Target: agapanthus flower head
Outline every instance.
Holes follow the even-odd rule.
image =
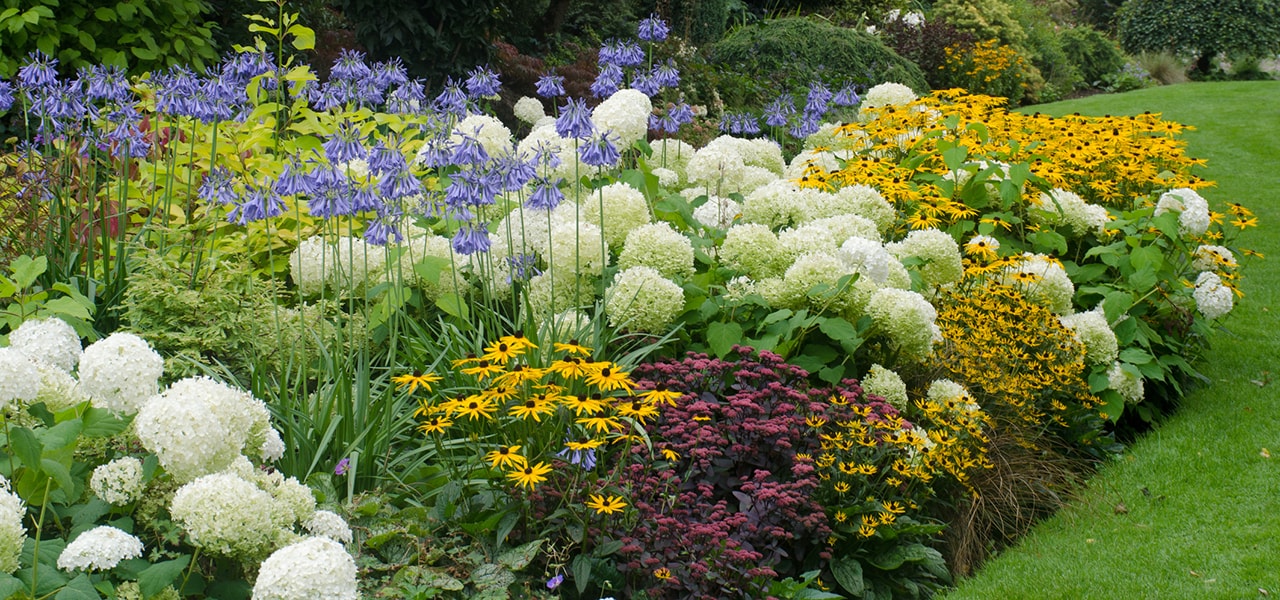
[[[67,571],[77,570],[90,571],[99,571],[111,569],[118,565],[120,561],[140,557],[143,550],[143,543],[136,537],[112,526],[99,526],[82,533],[64,548],[57,560],[57,568]]]
[[[52,84],[58,79],[57,70],[58,60],[47,55],[41,49],[29,54],[23,65],[18,71],[17,79],[20,86],[29,90],[36,90]]]
[[[434,108],[443,113],[460,116],[466,113],[468,97],[461,84],[451,77],[446,79],[444,87],[442,91],[434,100]]]
[[[678,87],[680,80],[680,76],[679,71],[672,59],[668,59],[663,63],[654,65],[651,76],[654,81],[659,87],[672,88]]]
[[[565,90],[563,86],[564,77],[553,73],[548,73],[541,76],[536,83],[536,91],[538,95],[544,98],[554,98],[565,94]]]
[[[856,86],[851,83],[846,83],[835,95],[831,101],[838,106],[853,106],[858,104],[860,98],[856,90]]]
[[[665,41],[669,34],[669,28],[665,21],[655,14],[651,14],[648,18],[642,20],[639,25],[638,30],[638,38],[643,41],[654,43]]]
[[[363,239],[369,244],[377,246],[384,246],[390,243],[399,243],[404,237],[400,230],[397,216],[380,216],[371,220],[367,223]]]
[[[620,158],[620,154],[610,137],[617,138],[610,132],[603,132],[598,135],[590,136],[579,149],[578,153],[582,162],[590,166],[603,168],[615,166]]]
[[[647,96],[651,97],[655,95],[660,91],[662,86],[658,84],[650,74],[642,73],[636,73],[630,85],[633,89],[641,91]]]
[[[498,74],[487,66],[479,66],[469,72],[465,84],[468,95],[471,99],[485,98],[498,95],[501,85]]]
[[[405,67],[399,57],[393,57],[389,60],[377,63],[373,67],[373,80],[379,88],[385,89],[395,86],[401,86],[405,84],[409,81]]]
[[[576,449],[567,446],[555,455],[573,465],[578,465],[584,470],[588,471],[593,469],[597,463],[596,453],[594,448]]]
[[[460,165],[480,165],[486,163],[490,157],[484,146],[480,142],[476,135],[460,132],[454,135],[458,140],[453,142],[449,159],[449,163]]]
[[[240,200],[227,215],[228,222],[232,222],[242,225],[278,216],[284,212],[285,205],[282,199],[274,190],[273,185],[265,186],[250,186]]]
[[[555,129],[557,134],[564,138],[586,138],[594,132],[594,125],[591,118],[591,112],[587,107],[585,100],[578,98],[570,98],[560,109],[560,114],[556,120]]]
[[[332,164],[341,164],[356,160],[365,160],[368,154],[362,143],[362,137],[358,128],[349,121],[343,121],[323,144],[326,157]]]
[[[350,49],[343,49],[334,63],[330,72],[333,79],[352,81],[362,80],[372,75],[372,70],[365,61],[365,55],[362,51]]]
[[[481,224],[477,225],[469,224],[459,228],[452,241],[452,247],[459,255],[470,255],[489,251],[491,243],[487,229],[487,224]]]
[[[356,600],[359,596],[357,585],[357,570],[354,560],[340,544],[326,537],[312,537],[280,549],[271,554],[261,565],[252,596],[254,600]]]
[[[80,73],[81,80],[87,83],[86,96],[93,100],[102,100],[117,103],[123,103],[128,101],[131,95],[130,87],[124,69],[117,65],[94,65],[86,69],[82,69]]]
[[[553,181],[546,178],[537,178],[533,191],[529,196],[525,204],[526,208],[537,210],[553,210],[564,198],[564,194],[559,188],[558,184],[560,180],[559,178]]]
[[[388,112],[402,114],[420,114],[426,105],[425,86],[420,80],[410,80],[392,90],[387,96],[386,105]]]
[[[787,127],[789,116],[795,113],[795,108],[793,100],[789,94],[782,94],[773,100],[764,110],[764,116],[766,125],[773,127]]]
[[[0,80],[0,113],[4,113],[10,109],[14,102],[13,86],[8,81]]]
[[[617,92],[622,83],[624,75],[622,69],[619,65],[612,63],[606,63],[601,68],[594,82],[591,84],[590,89],[593,95],[600,98],[604,98],[612,95]]]

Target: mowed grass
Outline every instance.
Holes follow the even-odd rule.
[[[1233,201],[1246,205],[1260,218],[1261,226],[1247,230],[1237,245],[1264,253],[1266,259],[1246,261],[1244,296],[1213,341],[1212,351],[1200,369],[1213,383],[1195,390],[1166,422],[1134,443],[1122,457],[1105,465],[1069,506],[960,585],[946,600],[1033,598],[1091,599],[1206,598],[1238,599],[1280,597],[1280,307],[1275,300],[1280,289],[1280,82],[1189,83],[1028,108],[1048,114],[1123,115],[1150,111],[1197,129],[1183,134],[1190,155],[1209,160],[1200,174],[1218,184],[1201,192],[1216,210]]]

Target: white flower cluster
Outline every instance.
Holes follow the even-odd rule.
[[[1176,188],[1162,194],[1157,203],[1153,216],[1159,216],[1167,212],[1179,212],[1179,218],[1180,234],[1187,236],[1196,237],[1204,234],[1208,229],[1210,222],[1210,213],[1207,201],[1191,188]]]
[[[77,406],[88,400],[75,378],[72,374],[57,367],[41,360],[33,360],[39,375],[39,381],[40,391],[32,403],[44,403],[47,409],[55,413],[60,412]]]
[[[0,410],[4,410],[12,406],[18,406],[28,404],[37,397],[40,392],[41,377],[36,364],[21,352],[9,347],[0,348]]]
[[[1060,263],[1047,256],[1040,254],[1024,253],[1022,260],[1019,264],[1004,268],[1003,283],[1019,288],[1029,300],[1045,306],[1058,315],[1069,314],[1072,309],[1075,288],[1073,283]],[[1020,283],[1019,274],[1025,278]]]
[[[139,459],[132,457],[121,457],[95,468],[90,479],[90,486],[93,492],[100,498],[110,504],[119,506],[128,504],[138,499],[143,491],[143,465]]]
[[[82,351],[79,336],[69,324],[59,318],[43,318],[30,320],[23,323],[9,334],[10,347],[33,359],[47,363],[67,373],[73,372],[78,364]]]
[[[1211,320],[1217,319],[1232,311],[1234,298],[1232,290],[1224,284],[1221,279],[1215,272],[1206,271],[1199,274],[1195,283],[1193,294],[1197,309],[1207,318]]]
[[[676,231],[665,220],[637,227],[627,235],[623,250],[619,256],[618,267],[623,270],[636,266],[646,266],[654,268],[665,278],[688,277],[695,273],[694,252],[690,239]]]
[[[216,555],[243,558],[261,557],[278,544],[291,525],[286,512],[281,510],[270,493],[233,473],[218,473],[200,477],[184,485],[176,491],[170,506],[170,513],[174,520],[187,534],[192,544]]]
[[[1106,318],[1101,306],[1090,311],[1060,316],[1059,320],[1063,326],[1072,331],[1074,337],[1084,345],[1086,354],[1085,359],[1088,364],[1106,364],[1114,361],[1118,355],[1118,341]]]
[[[0,475],[0,573],[11,574],[16,571],[19,566],[20,554],[27,536],[23,522],[26,511],[26,507],[20,497],[11,491],[9,482],[4,476]]]
[[[1137,403],[1143,400],[1145,392],[1143,379],[1134,367],[1115,362],[1108,371],[1109,388],[1114,390],[1122,396],[1128,403]]]
[[[159,379],[163,372],[164,361],[143,339],[131,333],[117,332],[85,348],[79,363],[79,382],[81,389],[90,399],[94,406],[107,409],[119,414],[130,415],[139,411],[140,405],[157,392]]]
[[[583,222],[595,224],[601,227],[606,241],[613,249],[621,246],[630,232],[636,228],[651,222],[651,215],[649,207],[643,194],[629,184],[622,182],[616,182],[600,189],[588,197],[583,199],[580,205],[580,218]]]
[[[747,167],[743,158],[736,150],[726,145],[713,146],[709,145],[696,151],[686,165],[686,176],[689,184],[703,188],[709,193],[718,193],[727,194],[738,190],[738,181],[744,177]]]
[[[82,533],[63,549],[57,560],[58,568],[67,571],[77,570],[90,571],[98,571],[112,569],[121,561],[140,557],[143,550],[143,543],[136,537],[126,532],[111,526],[99,526]]]
[[[958,244],[950,235],[942,231],[931,228],[911,231],[903,240],[886,244],[885,248],[894,256],[900,260],[915,258],[922,262],[917,268],[925,285],[936,288],[951,283],[958,282],[963,276],[963,267],[961,254]]]
[[[352,542],[353,534],[349,525],[340,515],[326,510],[315,510],[310,518],[304,522],[303,526],[306,531],[315,536],[324,537],[343,544]]]
[[[192,377],[175,382],[166,391],[151,398],[142,408],[134,422],[136,434],[146,449],[156,454],[162,466],[179,482],[187,482],[206,474],[215,473],[228,467],[247,450],[259,456],[270,428],[270,415],[264,403],[247,393],[206,377]]]
[[[755,278],[759,279],[781,275],[789,265],[788,255],[784,252],[778,237],[767,225],[754,223],[744,223],[729,228],[720,249],[720,257],[726,264]]]
[[[704,226],[727,230],[742,216],[742,204],[730,198],[712,195],[705,202],[694,209],[693,214],[694,219]]]
[[[358,598],[356,566],[351,556],[339,543],[324,537],[313,537],[276,550],[262,563],[252,593],[252,600],[354,600]]]
[[[971,412],[981,409],[966,389],[960,384],[948,379],[939,379],[930,383],[926,393],[927,400],[941,406]]]
[[[905,409],[908,404],[908,397],[905,383],[897,373],[878,364],[873,364],[864,378],[860,382],[862,388],[865,393],[882,397],[889,404],[900,410]]]
[[[456,145],[462,143],[464,135],[474,138],[491,158],[497,158],[505,156],[511,153],[514,147],[510,130],[497,118],[482,114],[472,114],[456,124],[450,137],[450,145]]]
[[[514,106],[514,115],[520,120],[526,123],[535,124],[545,116],[545,111],[541,102],[536,98],[524,96],[517,101]]]
[[[857,237],[877,242],[881,239],[877,226],[873,221],[857,214],[847,213],[819,219],[812,221],[809,225],[819,227],[829,233],[834,244],[838,246],[844,244],[848,239]]]
[[[1056,188],[1047,193],[1041,193],[1037,201],[1029,209],[1029,215],[1033,223],[1053,226],[1064,225],[1070,228],[1073,235],[1077,237],[1092,233],[1100,236],[1105,234],[1105,227],[1110,218],[1105,207],[1088,203],[1078,195],[1068,190]]]
[[[661,333],[669,326],[684,307],[684,294],[682,288],[662,275],[658,270],[645,266],[634,266],[619,272],[605,293],[603,305],[611,326],[634,331]]]
[[[592,112],[591,119],[597,130],[603,132],[611,132],[617,135],[620,140],[618,150],[621,151],[647,136],[649,119],[653,109],[652,103],[648,96],[638,90],[628,88],[619,90],[596,106]]]
[[[1220,268],[1234,268],[1238,266],[1233,253],[1227,248],[1216,245],[1200,245],[1192,254],[1192,268],[1198,271],[1215,271]]]
[[[921,360],[931,354],[934,343],[942,339],[940,330],[936,323],[937,311],[920,293],[892,288],[880,288],[873,293],[866,308],[867,314],[871,316],[877,329],[887,336],[903,361]]]
[[[919,98],[909,86],[892,82],[887,82],[875,86],[868,90],[862,100],[861,109],[865,110],[878,108],[884,106],[899,106],[908,104]]]

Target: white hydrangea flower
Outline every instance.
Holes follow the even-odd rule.
[[[756,138],[752,139],[735,137],[731,135],[722,135],[707,143],[703,148],[736,154],[741,157],[745,166],[750,167],[758,167],[773,174],[773,179],[784,172],[785,165],[781,148],[776,142],[762,138]]]
[[[755,282],[746,276],[739,276],[729,280],[725,284],[725,297],[729,300],[735,302],[740,302],[747,296],[756,293]]]
[[[1047,193],[1041,193],[1037,202],[1030,207],[1029,214],[1033,223],[1055,226],[1060,225],[1068,226],[1074,236],[1082,236],[1091,233],[1098,235],[1105,235],[1105,227],[1109,220],[1109,215],[1105,207],[1088,204],[1083,198],[1071,191],[1056,188]]]
[[[376,282],[381,281],[385,273],[388,260],[388,247],[368,243],[363,237],[339,236],[333,244],[333,262],[325,266],[329,284],[335,285],[339,290],[348,293],[353,293],[371,286]]]
[[[90,479],[90,486],[95,495],[110,504],[119,506],[128,504],[138,499],[143,492],[143,464],[139,459],[132,457],[121,457],[95,468]]]
[[[687,182],[687,165],[697,151],[693,146],[681,140],[665,138],[659,141],[655,141],[652,146],[653,154],[648,160],[649,164],[672,170],[679,175],[681,182]]]
[[[304,522],[303,526],[306,531],[315,536],[327,538],[343,544],[351,543],[353,539],[353,534],[347,522],[339,514],[326,510],[316,510],[308,520]]]
[[[1129,403],[1137,403],[1142,401],[1145,393],[1144,380],[1140,375],[1135,373],[1136,369],[1127,369],[1119,362],[1115,362],[1108,372],[1109,388],[1114,390],[1122,396]]]
[[[743,176],[746,166],[741,155],[725,146],[705,148],[696,151],[686,166],[686,175],[689,184],[705,187],[711,194],[722,190],[726,193],[737,189],[737,181]]]
[[[835,153],[825,150],[810,150],[802,151],[793,157],[783,173],[783,177],[788,180],[800,179],[809,171],[811,166],[829,173],[839,170],[841,166],[840,161]]]
[[[810,225],[824,229],[830,234],[835,244],[839,246],[851,238],[856,237],[873,241],[878,243],[881,239],[876,224],[867,218],[854,214],[841,214],[812,221]]]
[[[229,472],[201,476],[177,489],[170,506],[170,513],[174,520],[187,534],[192,544],[216,555],[251,559],[264,554],[272,548],[290,524],[282,522],[282,514],[271,495],[254,484]]]
[[[873,293],[866,307],[867,314],[871,316],[877,329],[888,337],[891,343],[898,351],[903,360],[918,360],[931,355],[934,342],[941,340],[941,333],[936,323],[937,311],[921,294],[908,290],[902,290],[891,288],[880,288]]]
[[[319,295],[330,282],[337,258],[335,249],[320,236],[314,236],[301,241],[289,257],[290,273],[301,297],[313,297]]]
[[[809,195],[791,180],[779,179],[755,190],[746,196],[742,210],[743,220],[749,223],[756,223],[775,228],[779,228],[809,221]]]
[[[77,570],[90,571],[98,571],[112,569],[122,560],[142,557],[143,543],[136,537],[112,526],[99,526],[82,533],[63,549],[57,560],[58,568],[67,571]]]
[[[472,114],[456,124],[453,129],[449,142],[453,145],[460,144],[463,140],[463,135],[473,137],[483,148],[490,158],[498,158],[510,154],[514,147],[510,130],[497,118],[483,114]]]
[[[618,273],[604,295],[604,307],[612,327],[652,333],[664,333],[683,309],[685,300],[682,288],[662,275],[654,268],[643,266],[634,266]]]
[[[1059,317],[1061,324],[1072,331],[1077,340],[1084,345],[1086,352],[1086,363],[1091,364],[1106,364],[1114,361],[1118,355],[1118,341],[1106,318],[1101,306],[1093,310]]]
[[[712,195],[708,197],[707,201],[695,208],[692,213],[695,220],[704,226],[728,230],[737,219],[741,217],[742,211],[742,204],[730,198]]]
[[[82,353],[82,349],[79,337],[71,325],[58,318],[43,318],[25,321],[9,334],[9,346],[31,358],[50,364],[68,373],[72,372],[78,364]]]
[[[581,221],[601,226],[606,242],[613,248],[620,247],[633,229],[649,223],[652,219],[649,207],[643,193],[625,182],[616,182],[598,190],[581,201]]]
[[[20,497],[11,491],[9,482],[4,476],[0,475],[0,573],[11,574],[18,569],[20,554],[27,536],[23,522],[26,511],[26,507]]]
[[[550,234],[549,260],[550,270],[568,276],[576,274],[582,275],[599,276],[609,261],[610,255],[603,244],[603,235],[601,229],[593,223],[587,222],[553,222]]]
[[[786,271],[783,277],[783,291],[791,307],[798,308],[809,300],[808,294],[816,286],[823,284],[829,287],[817,297],[813,298],[813,305],[818,306],[828,305],[839,311],[852,310],[860,312],[870,297],[873,287],[856,283],[844,289],[834,298],[826,295],[836,290],[840,279],[854,272],[845,262],[830,252],[813,252],[801,255]]]
[[[282,458],[286,448],[280,434],[274,427],[268,429],[265,437],[261,445],[258,453],[261,457],[263,461],[273,463]]]
[[[873,364],[865,377],[861,380],[860,385],[865,393],[882,397],[889,404],[900,410],[905,409],[908,405],[908,397],[905,383],[897,373],[878,364]]]
[[[834,253],[839,246],[830,231],[826,227],[812,224],[806,224],[786,229],[778,233],[779,244],[790,257],[797,257],[810,253]]]
[[[1075,291],[1073,283],[1060,263],[1042,254],[1024,253],[1021,263],[1006,268],[1003,272],[1003,283],[1019,288],[1029,300],[1044,305],[1056,314],[1061,315],[1071,313]]]
[[[980,408],[964,386],[949,379],[940,379],[931,382],[926,393],[927,400],[941,406],[949,406],[956,409],[971,412],[976,411]]]
[[[534,156],[540,149],[549,156],[561,158],[566,149],[573,152],[573,142],[559,136],[554,127],[534,127],[527,136],[519,141],[516,151],[518,156]],[[554,125],[554,118],[550,124]],[[539,170],[541,175],[541,167]]]
[[[886,244],[886,250],[900,260],[910,257],[921,259],[924,263],[918,266],[918,270],[925,284],[933,288],[960,281],[963,276],[963,267],[961,253],[957,243],[950,235],[940,230],[930,228],[911,231],[902,241]]]
[[[545,111],[541,102],[536,98],[524,96],[517,101],[514,106],[514,115],[521,121],[531,124],[535,124],[545,116]]]
[[[618,267],[623,270],[635,266],[647,266],[656,269],[664,278],[687,277],[694,275],[694,251],[690,239],[673,229],[670,224],[664,221],[643,225],[634,229],[627,235],[623,250],[619,256]]]
[[[308,522],[314,513],[316,504],[314,495],[309,487],[303,484],[294,477],[285,478],[278,472],[270,472],[271,477],[268,485],[265,481],[258,484],[269,492],[274,500],[282,523],[294,524]]]
[[[619,150],[624,150],[635,142],[647,137],[649,117],[653,110],[652,102],[646,94],[634,89],[628,88],[619,90],[596,106],[592,112],[591,119],[597,130],[602,132],[610,131],[620,137]]]
[[[533,277],[525,286],[531,311],[539,318],[543,318],[547,315],[554,314],[591,305],[595,299],[595,291],[598,285],[598,279],[594,277],[578,277],[570,271],[553,270],[544,272]]]
[[[1193,237],[1203,235],[1207,230],[1210,223],[1210,214],[1207,201],[1194,190],[1189,188],[1176,188],[1162,194],[1157,203],[1153,216],[1159,216],[1167,212],[1179,212],[1180,234]]]
[[[130,415],[137,412],[142,403],[157,392],[159,379],[163,372],[164,361],[143,339],[131,333],[117,332],[87,347],[81,357],[78,373],[81,390],[89,397],[94,406],[107,409],[119,414]]]
[[[256,453],[260,450],[270,428],[269,415],[264,404],[247,393],[205,377],[194,377],[177,381],[165,391],[155,396],[144,405],[134,421],[135,432],[145,448],[156,454],[160,464],[178,481],[183,482],[226,469],[247,447]]]
[[[899,83],[887,82],[875,86],[868,90],[862,99],[860,108],[864,110],[877,108],[890,105],[899,106],[905,105],[915,101],[918,97],[910,87]]]
[[[12,406],[26,405],[37,398],[41,390],[41,378],[38,366],[23,353],[10,347],[2,347],[0,351],[0,410],[4,410]]]
[[[43,361],[38,360],[33,361],[39,374],[40,390],[33,403],[44,403],[47,409],[55,413],[76,407],[88,400],[76,380],[70,373]]]
[[[354,561],[341,544],[324,537],[313,537],[279,549],[271,554],[261,565],[252,593],[252,600],[356,600],[359,596],[357,585],[357,569]]]
[[[744,272],[757,279],[781,275],[789,265],[789,260],[782,248],[777,235],[764,224],[747,223],[735,225],[729,228],[720,249],[720,257],[724,263],[733,268]]]
[[[835,195],[840,198],[844,208],[841,212],[847,212],[864,217],[875,223],[878,231],[883,234],[890,230],[894,225],[897,219],[897,212],[878,190],[870,186],[858,184],[844,186],[836,191]]]
[[[1232,311],[1234,299],[1232,290],[1222,283],[1221,279],[1215,272],[1207,271],[1198,275],[1193,296],[1198,310],[1208,319],[1213,320],[1221,317]]]
[[[422,292],[425,301],[432,302],[447,294],[467,295],[472,286],[469,280],[455,269],[459,262],[453,252],[450,240],[442,236],[429,233],[409,238],[405,244],[399,259],[399,266],[392,270],[407,284],[417,286]],[[429,261],[440,270],[434,281],[422,276],[416,268],[419,262]]]
[[[651,173],[658,178],[659,185],[669,189],[678,186],[680,182],[680,177],[678,173],[671,169],[660,167],[652,169]]]
[[[1227,248],[1216,245],[1200,245],[1192,254],[1192,267],[1197,271],[1215,271],[1220,268],[1234,268],[1238,266],[1233,253]]]
[[[778,179],[778,175],[765,168],[753,165],[747,165],[739,178],[735,181],[726,182],[726,186],[721,191],[728,193],[736,192],[746,195]]]
[[[851,237],[843,243],[837,255],[855,272],[859,273],[863,279],[878,286],[885,285],[890,277],[891,263],[898,262],[880,243],[861,237]]]

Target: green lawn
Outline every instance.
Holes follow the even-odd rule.
[[[1216,209],[1228,202],[1242,202],[1260,216],[1261,226],[1246,231],[1239,246],[1260,251],[1268,258],[1247,263],[1244,297],[1214,340],[1213,351],[1201,368],[1213,384],[1194,391],[1171,419],[1133,444],[1123,457],[1104,466],[1072,504],[964,582],[947,599],[1033,598],[1110,599],[1149,598],[1280,598],[1280,321],[1276,295],[1280,288],[1280,106],[1280,82],[1190,83],[1032,107],[1032,111],[1054,114],[1134,114],[1149,110],[1197,129],[1184,134],[1191,155],[1209,160],[1201,175],[1219,184],[1201,192]]]

